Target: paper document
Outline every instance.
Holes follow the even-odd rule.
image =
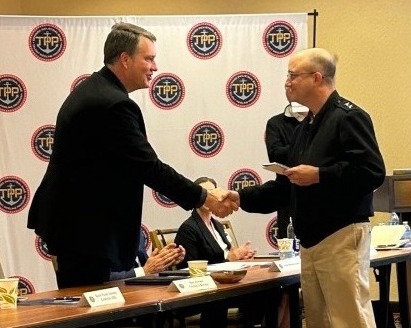
[[[287,166],[279,163],[273,162],[271,163],[263,164],[263,168],[270,171],[274,172],[278,174],[284,174],[284,171],[290,167]]]
[[[268,266],[272,263],[267,261],[263,262],[256,262],[252,261],[248,262],[238,261],[239,262],[233,261],[229,261],[227,262],[212,264],[207,266],[207,271],[209,272],[222,271],[229,271],[245,269],[254,266]]]

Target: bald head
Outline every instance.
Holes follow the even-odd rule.
[[[325,82],[329,84],[334,84],[334,81],[336,69],[337,57],[326,50],[322,48],[309,48],[296,53],[291,59],[292,60],[299,61],[301,65],[305,67],[305,69],[311,72],[320,72],[324,78]]]
[[[290,58],[288,66],[288,73],[285,85],[287,100],[297,102],[309,108],[312,113],[316,114],[321,108],[330,95],[335,89],[336,57],[324,49],[318,48],[309,48],[296,53]]]

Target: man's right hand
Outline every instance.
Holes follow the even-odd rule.
[[[208,191],[206,200],[204,204],[212,213],[218,217],[223,218],[229,215],[238,210],[239,206],[239,198],[238,193],[233,191],[225,190],[219,187],[215,189]]]

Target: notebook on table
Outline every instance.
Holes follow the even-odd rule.
[[[171,283],[172,281],[186,278],[188,277],[182,276],[171,275],[167,276],[152,275],[148,275],[146,276],[137,277],[126,279],[124,280],[125,284],[130,285],[167,285]]]
[[[373,227],[371,233],[371,246],[378,250],[387,249],[395,249],[405,245],[409,240],[405,238],[405,240],[401,239],[405,231],[405,225],[379,225]]]

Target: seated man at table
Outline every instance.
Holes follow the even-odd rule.
[[[140,228],[140,240],[137,253],[136,264],[134,270],[135,271],[119,273],[118,279],[130,278],[136,276],[142,276],[150,274],[155,274],[169,269],[170,267],[179,263],[185,258],[185,250],[183,246],[178,246],[174,243],[170,243],[161,249],[162,250],[154,249],[149,256],[146,249],[146,236],[144,233],[142,228]],[[142,316],[134,318],[119,320],[109,324],[95,326],[95,328],[108,328],[137,327],[151,327],[153,320],[152,315]]]
[[[185,250],[183,246],[179,245],[178,247],[174,242],[167,245],[160,250],[154,249],[150,255],[148,255],[145,247],[146,241],[146,237],[141,228],[140,229],[140,240],[137,255],[135,268],[132,270],[124,272],[118,272],[115,277],[112,276],[112,280],[116,280],[157,273],[164,271],[182,262],[185,257]]]

